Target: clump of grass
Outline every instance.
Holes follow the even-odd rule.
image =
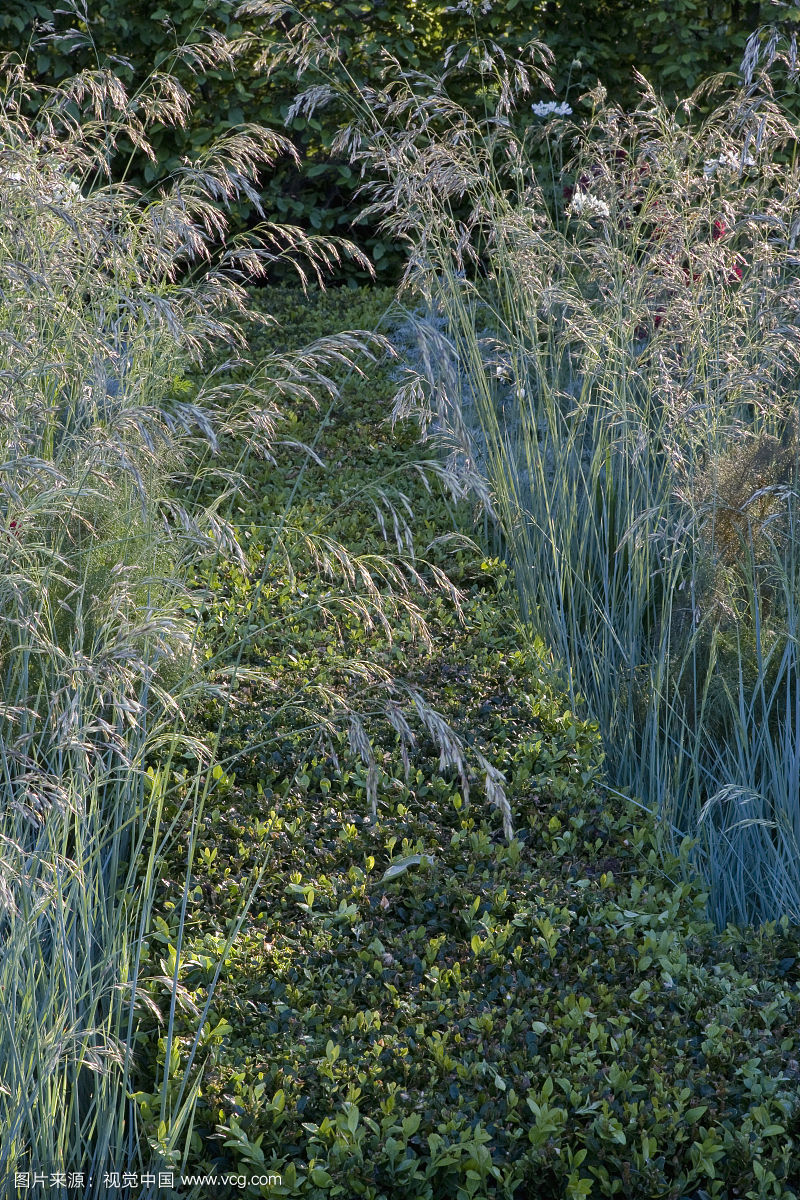
[[[107,1172],[181,1163],[188,1151],[203,1062],[222,1037],[209,1021],[214,985],[254,893],[245,895],[201,1007],[191,1005],[194,1034],[177,1038],[176,1010],[189,1002],[179,979],[197,833],[209,791],[226,778],[214,756],[219,733],[203,740],[190,732],[189,717],[212,694],[225,714],[237,685],[259,674],[242,657],[260,632],[247,623],[239,642],[217,653],[202,641],[203,578],[218,568],[250,574],[252,568],[229,513],[252,458],[269,460],[286,404],[338,394],[334,374],[388,348],[375,332],[322,337],[313,348],[248,365],[246,320],[256,320],[244,287],[278,262],[295,266],[302,281],[323,276],[350,247],[267,222],[238,242],[226,244],[226,207],[243,194],[257,205],[257,172],[292,147],[279,136],[250,126],[223,138],[153,195],[118,182],[118,150],[127,144],[148,155],[151,125],[187,119],[188,97],[172,77],[157,73],[133,96],[108,69],[86,72],[54,89],[34,88],[22,68],[7,60],[0,86],[0,559],[2,705],[0,709],[2,956],[0,982],[0,1171],[83,1171],[85,1195],[107,1195]],[[398,557],[352,554],[328,537],[294,537],[288,510],[271,530],[254,592],[256,601],[270,572],[299,556],[329,583],[316,602],[323,620],[343,611],[387,627],[396,611],[415,621],[414,589],[424,584],[390,498],[382,496],[399,536]],[[352,746],[374,777],[374,755],[356,706],[340,693],[321,695],[311,687],[303,707],[311,738],[350,724]],[[178,837],[185,850],[185,878],[177,883],[179,920],[158,970],[151,932],[161,864]],[[405,697],[449,764],[466,771],[462,742],[418,692]],[[414,738],[386,671],[369,673],[406,752]],[[143,1011],[160,1021],[156,1077],[147,1080],[137,1068]],[[184,51],[197,68],[234,59],[235,46],[221,42]],[[492,800],[509,816],[499,774],[483,761]],[[197,763],[195,774],[172,770],[179,755]]]
[[[599,717],[616,785],[637,795],[672,829],[698,837],[697,859],[709,877],[715,919],[758,920],[800,912],[797,680],[797,445],[795,431],[800,364],[795,286],[799,222],[797,134],[764,74],[750,63],[744,84],[713,80],[672,110],[641,79],[642,101],[633,113],[608,104],[601,86],[585,96],[575,121],[527,128],[517,109],[533,78],[508,60],[484,58],[479,69],[488,111],[477,121],[447,99],[447,73],[429,92],[392,63],[386,91],[353,99],[354,125],[342,139],[373,178],[374,213],[410,250],[404,286],[428,308],[421,326],[423,370],[408,392],[427,410],[456,467],[486,476],[489,505],[515,564],[524,613],[565,662],[570,689]],[[347,91],[327,48],[307,31],[294,51],[301,68],[323,71],[331,88]],[[717,107],[705,118],[697,115],[710,96]],[[542,137],[552,148],[543,173]]]
[[[142,981],[141,966],[162,847],[193,811],[196,819],[209,785],[210,750],[195,744],[201,770],[181,796],[168,795],[163,775],[148,774],[149,763],[193,742],[184,719],[205,687],[188,571],[204,556],[243,557],[234,531],[216,511],[237,474],[220,474],[214,504],[175,501],[175,482],[213,473],[212,451],[244,432],[249,453],[267,453],[279,415],[275,400],[312,385],[325,365],[302,357],[268,379],[234,387],[214,373],[198,387],[185,379],[221,341],[237,359],[246,347],[239,319],[247,307],[242,283],[279,258],[306,250],[318,270],[342,248],[270,226],[265,244],[213,249],[225,232],[225,205],[255,187],[256,171],[288,147],[281,137],[249,127],[215,146],[155,195],[144,195],[110,177],[109,160],[124,138],[148,154],[147,130],[153,123],[185,120],[188,98],[173,78],[158,74],[131,97],[109,70],[88,71],[54,89],[34,89],[21,68],[6,60],[0,90],[0,315],[0,588],[2,592],[0,741],[3,953],[0,969],[0,1174],[27,1169],[85,1171],[87,1195],[105,1194],[104,1171],[173,1157],[190,1129],[194,1083],[172,1110],[163,1094],[158,1144],[143,1144],[130,1085]],[[337,348],[346,357],[365,348],[357,338]]]
[[[245,423],[216,378],[198,390],[186,384],[185,372],[221,340],[242,341],[230,316],[245,309],[235,249],[213,260],[213,241],[225,232],[224,208],[282,148],[282,139],[250,130],[209,152],[204,163],[186,166],[170,188],[148,197],[110,179],[108,163],[117,143],[126,137],[146,152],[149,124],[186,118],[187,101],[177,82],[162,74],[131,97],[109,71],[86,72],[55,89],[36,90],[15,63],[6,60],[0,88],[0,314],[0,576],[2,580],[0,754],[3,957],[0,966],[0,1171],[84,1171],[86,1195],[106,1194],[105,1171],[169,1160],[191,1124],[191,1088],[152,1149],[142,1142],[131,1087],[143,954],[160,853],[178,817],[173,797],[170,821],[164,821],[165,790],[146,773],[152,755],[192,741],[180,724],[204,683],[196,676],[201,653],[188,603],[188,567],[202,556],[237,553],[236,538],[211,509],[173,501],[174,480]],[[253,447],[268,443],[278,415],[265,394],[248,420]],[[177,806],[200,807],[208,782],[200,773]],[[258,256],[246,250],[250,270]]]

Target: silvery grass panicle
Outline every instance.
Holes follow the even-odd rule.
[[[794,520],[797,455],[787,478],[752,470],[736,498],[725,495],[727,457],[754,437],[785,449],[798,387],[798,341],[793,289],[793,230],[798,219],[796,174],[774,161],[790,131],[781,113],[767,102],[756,112],[737,100],[693,131],[647,95],[638,113],[600,112],[581,147],[564,200],[568,224],[546,212],[525,213],[501,192],[498,179],[472,202],[491,229],[482,258],[488,280],[469,295],[454,281],[463,259],[435,260],[439,302],[450,322],[456,353],[470,384],[475,423],[487,443],[486,466],[504,532],[523,573],[523,604],[569,664],[574,687],[601,719],[616,780],[639,794],[674,828],[700,836],[716,919],[760,919],[800,911],[800,879],[796,867],[800,821],[791,780],[793,712],[795,550],[782,533]],[[471,351],[476,321],[496,329],[511,367],[510,395],[493,384],[492,360]],[[705,805],[714,796],[730,808],[728,787],[743,787],[748,796],[725,821],[725,854]],[[723,515],[735,504],[742,515],[736,568],[731,574],[722,549]],[[698,500],[699,477],[710,470],[718,478],[711,514]],[[692,625],[675,620],[691,595]],[[422,235],[431,246],[431,220]]]
[[[432,586],[445,590],[458,610],[459,596],[444,572],[433,563],[418,560],[403,515],[404,496],[397,490],[390,496],[377,485],[366,489],[388,543],[394,540],[400,558],[396,561],[385,555],[353,556],[320,533],[313,535],[293,529],[289,513],[282,523],[265,564],[278,554],[286,554],[294,544],[322,575],[337,586],[324,603],[326,619],[336,620],[337,610],[357,611],[368,629],[378,623],[389,637],[393,620],[401,613],[421,637],[426,633],[413,597]],[[413,698],[399,681],[390,681],[368,664],[352,664],[366,711],[354,711],[353,700],[309,679],[308,695],[299,702],[305,714],[305,704],[322,703],[334,724],[355,719],[391,724],[404,705],[405,719],[421,724],[446,756],[442,761],[453,768],[456,760],[450,752],[457,745],[461,770],[466,770],[467,756],[483,777],[488,797],[501,814],[506,835],[512,836],[511,815],[500,777],[490,764],[467,753],[456,732],[438,724],[430,709]],[[342,81],[336,73],[342,65],[336,44],[323,39],[312,25],[302,20],[289,26],[286,45],[274,47],[256,63],[267,70],[280,62],[293,62],[301,72],[314,69],[324,80],[313,84],[297,98],[286,120],[297,113],[311,117],[316,108],[333,100]],[[289,257],[304,279],[308,263],[320,279],[340,247],[336,239],[319,239],[262,222],[258,233],[276,258]],[[504,58],[503,93],[510,100],[512,74],[517,86],[528,88],[545,81],[536,54],[547,55],[543,47],[537,47],[527,63]],[[239,9],[239,15],[276,22],[298,14],[291,4],[250,0]],[[435,460],[418,467],[427,476],[435,476],[457,497],[464,497],[467,485],[447,466]],[[292,360],[279,363],[278,381],[272,380],[272,394],[280,397],[282,387],[293,384]],[[258,43],[258,30],[237,38],[231,53],[242,54]],[[237,665],[246,645],[262,631],[246,628],[237,647]],[[398,398],[395,415],[405,408],[410,392],[406,387]],[[248,248],[244,248],[228,265],[247,265]],[[371,751],[362,748],[361,755],[373,779]],[[408,109],[413,103],[413,95],[408,89],[398,103]],[[324,390],[329,383],[323,371],[316,374],[316,384]],[[315,346],[314,361],[325,359],[325,345]],[[365,113],[370,111],[371,96],[359,93]],[[377,814],[377,795],[370,787],[373,814]],[[413,742],[401,740],[405,756]],[[387,535],[386,516],[391,523],[393,539]],[[453,110],[443,97],[445,117]],[[344,343],[342,337],[335,340],[340,350]],[[291,570],[290,552],[285,560]],[[302,363],[307,378],[309,365]]]
[[[19,81],[12,69],[6,83],[0,118],[0,215],[3,286],[0,352],[0,439],[4,464],[0,492],[7,598],[2,646],[7,695],[54,702],[77,654],[83,687],[96,688],[104,722],[122,730],[130,725],[145,676],[158,687],[157,663],[184,653],[192,638],[176,607],[183,562],[201,548],[216,553],[216,542],[202,513],[166,511],[168,485],[173,473],[224,434],[213,405],[184,401],[181,373],[221,337],[234,336],[229,314],[244,305],[241,288],[217,265],[192,285],[185,277],[194,262],[211,257],[211,238],[224,231],[224,217],[187,167],[171,189],[147,199],[105,177],[110,139],[126,131],[143,147],[145,112],[152,121],[184,114],[179,89],[161,80],[155,95],[130,99],[110,72],[87,73],[40,97],[36,124],[28,128],[14,99]],[[236,196],[260,162],[270,162],[282,140],[246,134],[201,165],[204,187],[214,175],[223,199],[226,161],[228,197]],[[40,765],[64,753],[70,720],[51,714],[35,741]],[[77,714],[73,750],[84,755],[87,743]]]
[[[424,96],[420,79],[395,77],[383,94],[353,98],[354,124],[340,139],[363,169],[384,232],[409,246],[405,285],[429,307],[423,337],[439,346],[410,395],[433,409],[423,420],[473,476],[477,465],[515,567],[524,613],[563,658],[573,690],[600,720],[617,785],[639,795],[674,834],[698,837],[697,860],[711,882],[711,906],[718,922],[800,915],[797,685],[798,452],[795,431],[800,369],[796,292],[800,191],[796,130],[756,68],[754,47],[743,87],[714,79],[672,110],[640,79],[642,101],[633,113],[609,105],[601,86],[586,96],[568,128],[538,120],[531,138],[555,138],[549,163],[566,162],[559,191],[546,190],[527,135],[515,134],[505,115],[525,91],[503,91],[504,62],[498,61],[497,107],[478,121],[448,100],[446,75]],[[718,107],[707,117],[697,115],[710,96]]]

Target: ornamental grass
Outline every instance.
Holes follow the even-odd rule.
[[[771,80],[795,85],[793,47],[753,35],[739,76],[709,80],[683,103],[669,107],[640,76],[641,103],[631,112],[609,103],[601,85],[583,97],[545,102],[550,52],[535,42],[516,60],[488,42],[432,80],[388,64],[383,88],[364,92],[343,74],[335,49],[307,23],[293,27],[285,50],[313,84],[295,102],[301,112],[348,95],[354,120],[337,145],[362,166],[380,229],[409,251],[403,287],[419,312],[420,370],[408,383],[405,411],[415,408],[463,477],[483,476],[483,507],[516,571],[524,615],[564,664],[568,689],[601,723],[611,781],[655,813],[676,839],[695,838],[695,864],[707,875],[715,920],[746,923],[800,914],[800,689],[798,685],[798,403],[797,244],[800,222],[797,133]],[[486,111],[477,119],[448,98],[448,82],[471,69]]]

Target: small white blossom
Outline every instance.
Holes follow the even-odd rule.
[[[578,216],[606,218],[610,216],[610,210],[608,206],[603,200],[581,191],[576,191],[567,209],[569,215]]]
[[[573,111],[570,105],[566,102],[560,102],[549,101],[547,102],[537,102],[532,105],[532,110],[534,114],[540,117],[545,118],[552,116],[567,116],[571,115]]]
[[[80,186],[71,179],[60,178],[57,182],[47,187],[41,185],[39,193],[42,199],[49,203],[58,204],[65,206],[73,202],[82,200],[83,196]],[[35,185],[38,181],[35,175],[27,180],[23,174],[15,170],[0,168],[0,187],[5,184],[22,184],[26,183]]]
[[[73,180],[64,180],[53,188],[50,195],[52,202],[59,204],[65,205],[71,202],[84,199],[80,188]]]
[[[726,150],[717,158],[705,160],[703,171],[705,178],[713,178],[718,171],[737,172],[744,166],[756,166],[756,160],[748,154],[743,157],[732,150]]]

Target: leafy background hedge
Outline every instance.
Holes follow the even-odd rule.
[[[405,68],[438,71],[448,45],[485,38],[515,54],[534,36],[544,40],[556,56],[554,79],[557,94],[573,102],[600,78],[612,98],[624,103],[636,102],[635,66],[666,94],[686,94],[708,74],[738,69],[747,36],[762,23],[793,20],[765,0],[647,0],[588,0],[566,4],[557,0],[506,0],[481,13],[481,1],[460,6],[411,0],[349,0],[345,3],[299,0],[298,9],[313,17],[322,33],[338,42],[342,64],[358,82],[377,84],[386,55],[394,55]],[[238,17],[235,0],[178,0],[165,6],[148,0],[108,1],[88,5],[94,45],[85,37],[86,23],[69,18],[58,5],[20,0],[0,12],[0,47],[28,56],[40,78],[58,80],[84,67],[123,57],[131,66],[114,68],[134,88],[155,67],[168,65],[176,44],[201,40],[207,28],[231,38],[257,32],[257,43],[236,69],[210,70],[200,79],[184,67],[177,70],[196,102],[188,130],[165,129],[154,140],[158,164],[133,163],[145,182],[153,182],[176,167],[181,156],[201,150],[215,137],[247,120],[282,130],[298,86],[294,71],[282,68],[269,77],[254,66],[259,52],[276,34],[261,17]],[[348,234],[361,206],[356,173],[347,162],[330,160],[330,145],[345,115],[334,106],[309,117],[294,115],[287,128],[302,157],[299,170],[287,163],[263,181],[265,208],[270,217],[324,233]],[[352,231],[387,279],[398,264],[398,257],[373,228],[365,225]],[[464,75],[461,96],[451,84],[451,96],[461,102],[480,102],[471,79]],[[60,36],[47,44],[39,25],[52,26]],[[243,225],[254,218],[252,210],[241,204],[237,217]]]

